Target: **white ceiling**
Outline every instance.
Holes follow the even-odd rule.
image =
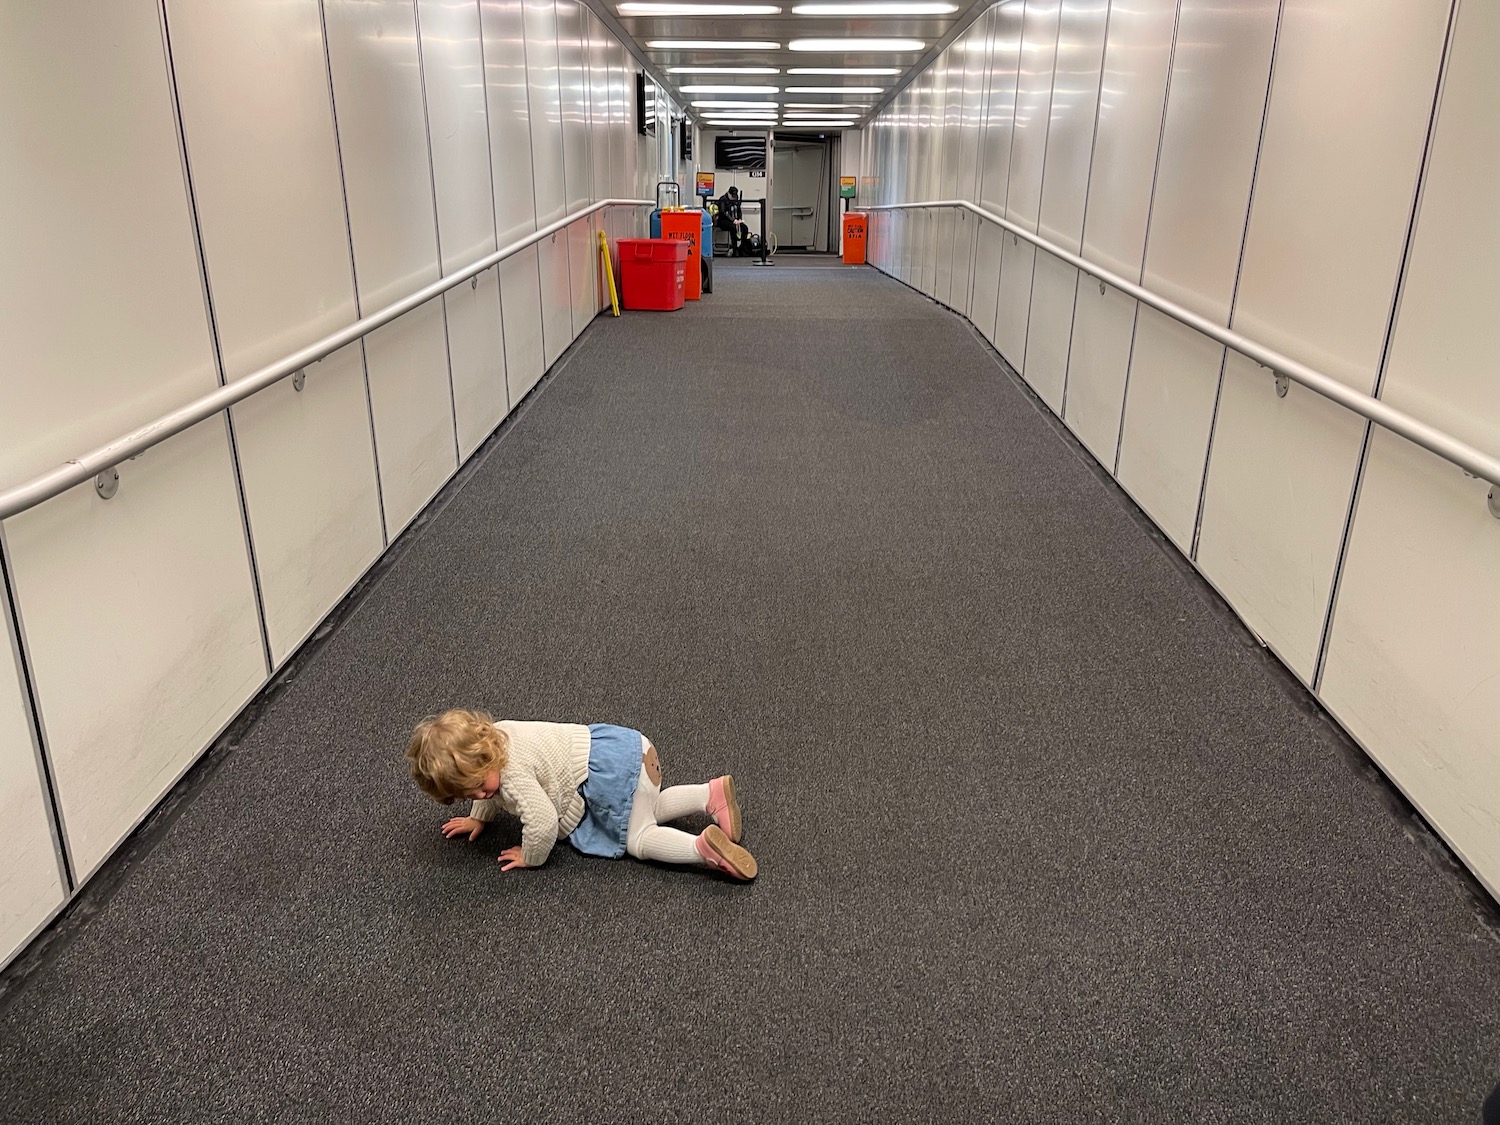
[[[805,0],[681,0],[704,14],[639,14],[631,10],[632,0],[596,0],[590,5],[606,10],[666,78],[672,98],[687,107],[696,121],[707,124],[745,103],[761,103],[761,111],[784,125],[832,119],[811,117],[826,107],[853,111],[847,127],[859,127],[889,90],[905,81],[942,39],[970,22],[976,13],[976,0],[945,0],[955,10],[942,14],[884,14],[895,7],[911,7],[900,0],[878,0],[883,14],[807,15],[794,12]],[[917,41],[921,45],[898,51],[840,50],[791,50],[790,43],[806,39],[833,40],[856,48],[861,40],[890,39]],[[772,74],[682,73],[676,67],[774,67]],[[793,68],[855,68],[895,68],[891,74],[793,74]],[[725,49],[650,46],[663,41],[729,41],[740,45]],[[751,4],[779,8],[777,13],[723,15],[718,9],[728,10]],[[730,90],[691,92],[682,88],[697,86],[735,87]],[[911,0],[913,4],[929,9],[935,0]],[[727,103],[704,107],[691,104],[703,101]],[[774,92],[741,88],[775,86]],[[841,7],[859,0],[842,0]],[[876,0],[863,0],[866,9]],[[861,87],[878,89],[852,92]]]

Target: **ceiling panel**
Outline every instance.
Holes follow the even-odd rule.
[[[630,13],[628,0],[596,0],[590,5],[608,13],[667,77],[670,95],[682,105],[704,100],[735,101],[739,94],[728,92],[683,93],[682,87],[692,85],[737,86],[778,86],[779,95],[746,91],[744,100],[765,102],[769,96],[785,107],[790,103],[856,104],[863,107],[853,125],[862,124],[887,91],[903,82],[934,46],[989,5],[971,0],[950,0],[955,10],[941,15],[895,14],[844,16],[794,14],[795,0],[762,0],[780,10],[778,14],[730,15],[696,14],[646,15]],[[856,48],[860,39],[900,39],[921,41],[920,48],[903,51],[792,51],[788,44],[801,39],[834,40]],[[750,67],[776,67],[775,74],[712,74],[675,72],[674,67]],[[849,68],[853,67],[897,68],[894,74],[795,74],[792,68]],[[750,43],[727,48],[661,47],[650,44],[675,41]],[[842,94],[845,87],[880,87],[879,93]],[[829,93],[799,91],[789,93],[787,87],[825,87]],[[693,109],[694,116],[714,115],[721,107]],[[733,3],[717,5],[732,9]]]

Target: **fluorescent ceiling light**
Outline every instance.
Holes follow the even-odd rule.
[[[959,9],[957,5],[936,0],[913,0],[907,3],[900,0],[850,0],[849,2],[805,3],[793,5],[792,11],[797,15],[838,17],[851,16],[907,16],[951,14]],[[628,5],[621,4],[622,13]]]
[[[690,16],[694,15],[715,16],[769,15],[780,14],[782,10],[779,6],[766,4],[728,4],[681,2],[626,2],[618,4],[617,10],[623,16]]]
[[[849,94],[872,94],[884,92],[884,87],[866,86],[787,86],[787,93],[844,95]]]
[[[739,101],[717,100],[702,100],[690,102],[691,106],[698,109],[765,109],[774,110],[778,108],[778,103],[773,101]]]
[[[729,40],[652,40],[645,45],[650,49],[661,50],[779,50],[781,46],[780,42]]]
[[[895,67],[793,67],[788,70],[788,74],[813,75],[896,75],[902,73],[901,68]]]
[[[754,94],[776,94],[780,89],[773,85],[737,85],[725,84],[723,85],[686,85],[681,87],[682,93],[696,94],[713,93]]]
[[[723,74],[766,75],[781,73],[778,67],[747,66],[743,67],[731,66],[673,66],[667,68],[668,72],[678,74]]]
[[[924,41],[911,39],[840,38],[836,39],[797,39],[790,42],[787,47],[794,52],[847,53],[893,52],[898,53],[922,52],[927,47]]]
[[[784,108],[790,110],[818,110],[839,113],[846,111],[863,111],[872,108],[867,104],[843,103],[788,103],[783,103]]]

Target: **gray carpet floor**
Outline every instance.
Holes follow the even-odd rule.
[[[680,313],[601,318],[317,652],[267,702],[236,748],[215,757],[186,801],[114,865],[112,893],[94,895],[10,984],[0,1016],[0,1121],[149,1122],[1471,1122],[1500,1071],[1500,945],[1488,910],[1369,770],[959,320],[872,269],[722,267],[716,296]],[[441,839],[443,816],[406,778],[401,749],[416,719],[455,704],[519,718],[633,724],[659,745],[670,783],[734,772],[762,875],[752,886],[648,864],[585,859],[562,845],[544,870],[501,874],[494,856],[519,836],[507,825],[472,844]]]

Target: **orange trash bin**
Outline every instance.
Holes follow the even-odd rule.
[[[848,212],[843,217],[843,252],[842,259],[844,264],[866,264],[866,243],[867,217],[864,213]]]
[[[702,294],[701,257],[700,244],[703,220],[701,210],[697,209],[663,210],[660,217],[662,239],[684,241],[688,247],[685,271],[684,297],[688,300],[699,300]]]

